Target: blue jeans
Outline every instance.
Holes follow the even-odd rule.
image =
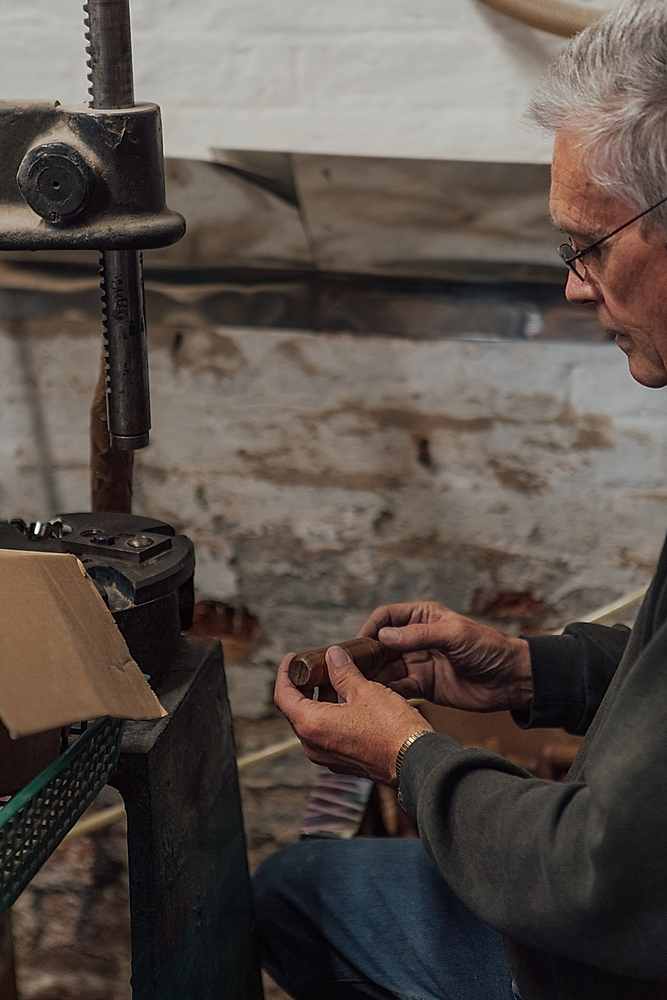
[[[359,997],[392,1000],[512,1000],[511,978],[500,935],[471,914],[451,891],[417,840],[381,839],[328,840],[304,840],[271,857],[260,868],[255,877],[257,919],[264,966],[283,989],[298,1000],[340,1000]]]

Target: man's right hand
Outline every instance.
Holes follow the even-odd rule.
[[[529,646],[525,640],[507,635],[463,616],[436,602],[418,602],[387,605],[376,609],[360,631],[360,636],[376,638],[384,645],[401,654],[374,680],[384,683],[406,698],[423,698],[436,704],[472,711],[487,712],[524,708],[532,701],[533,685]]]

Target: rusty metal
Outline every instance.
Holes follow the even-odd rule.
[[[103,330],[106,365],[106,385],[107,423],[111,446],[124,450],[133,450],[148,445],[151,422],[142,262],[139,253],[126,251],[117,253],[101,253],[100,274],[103,311]],[[84,7],[88,59],[90,104],[92,108],[128,108],[134,106],[134,95],[129,0],[88,0]]]
[[[134,103],[134,90],[129,0],[87,0],[83,4],[90,102],[91,107],[102,108],[131,107]]]
[[[112,447],[107,426],[106,375],[107,369],[106,350],[103,350],[100,362],[100,370],[93,396],[90,413],[90,463],[91,509],[95,512],[112,512],[130,513],[132,509],[134,452],[118,450]]]
[[[17,184],[24,199],[37,215],[54,225],[66,222],[80,214],[87,207],[94,188],[94,172],[84,157],[73,147],[61,142],[46,143],[29,151],[24,158],[17,174]]]
[[[156,104],[143,104],[123,109],[100,110],[41,103],[36,104],[0,102],[0,190],[3,194],[0,215],[0,250],[111,250],[152,248],[174,244],[184,233],[183,217],[166,207],[160,111]]]
[[[130,510],[132,460],[116,461],[112,450],[133,450],[149,443],[150,407],[141,249],[170,245],[180,239],[186,229],[183,218],[166,207],[160,110],[155,104],[134,104],[129,0],[89,0],[84,9],[91,99],[90,108],[63,107],[56,103],[0,103],[0,190],[3,196],[0,217],[0,250],[70,250],[95,249],[102,251],[101,268],[105,354],[103,381],[99,388],[106,400],[108,434],[98,418],[98,403],[93,403],[92,453],[93,506],[97,509],[121,502],[121,509]],[[106,485],[116,472],[126,480],[110,495]]]
[[[20,519],[0,523],[0,549],[73,554],[80,560],[113,616],[131,651],[144,673],[155,679],[164,670],[181,633],[192,626],[194,602],[194,553],[191,541],[183,535],[178,535],[170,525],[152,518],[113,513],[66,513],[56,520],[68,530],[56,533],[43,533],[37,526],[44,524],[54,526],[54,521],[28,524]],[[141,546],[135,546],[136,539],[141,539]]]
[[[108,251],[100,255],[100,276],[103,323],[107,424],[112,446],[119,450],[134,450],[148,445],[151,422],[148,359],[144,297],[142,254],[130,251]]]

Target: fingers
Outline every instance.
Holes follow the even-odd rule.
[[[320,702],[314,702],[303,694],[292,682],[289,677],[289,666],[295,654],[291,653],[283,657],[278,669],[274,691],[274,702],[279,709],[289,720],[298,735],[303,736],[305,728],[318,718],[325,705]],[[359,670],[345,650],[338,646],[327,649],[326,657],[329,676],[333,688],[343,701],[348,701],[359,687],[369,683]]]
[[[416,609],[420,607],[421,603],[398,603],[390,605],[381,606],[375,609],[360,630],[359,637],[377,638],[379,630],[386,626],[400,626],[408,623]]]
[[[401,627],[413,623],[422,623],[435,622],[443,616],[451,613],[447,607],[434,601],[420,601],[418,602],[406,602],[380,606],[369,617],[358,633],[359,637],[377,638],[380,630],[385,627]]]
[[[313,701],[304,695],[289,679],[289,666],[295,654],[291,652],[283,658],[278,669],[274,691],[274,702],[276,706],[285,716],[290,723],[297,737],[304,743],[308,740],[315,741],[322,719],[322,714],[334,709],[333,705]]]
[[[341,646],[333,646],[326,651],[326,661],[330,680],[337,694],[342,697],[344,701],[348,701],[350,697],[359,686],[368,683],[346,651]]]
[[[380,628],[388,623],[383,618],[379,616],[379,613],[385,609],[377,609],[366,621],[357,634],[357,638],[377,638],[377,634]]]
[[[382,627],[378,632],[378,640],[390,648],[404,652],[436,648],[446,649],[453,643],[459,642],[461,637],[461,625],[456,614],[443,614],[443,619],[434,624],[408,624],[402,627]]]

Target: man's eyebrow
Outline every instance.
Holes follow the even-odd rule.
[[[593,243],[601,238],[605,235],[601,230],[585,230],[572,226],[568,225],[566,220],[556,219],[552,214],[551,221],[554,227],[562,232],[567,234],[583,242]]]

